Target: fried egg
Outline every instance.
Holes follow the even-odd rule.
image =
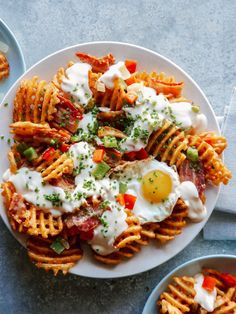
[[[149,222],[159,222],[170,216],[177,201],[180,196],[180,192],[179,188],[180,184],[179,177],[176,171],[165,163],[148,157],[148,159],[139,161],[130,162],[118,167],[117,172],[113,175],[118,178],[121,183],[125,184],[127,189],[125,193],[133,195],[137,198],[136,199],[133,209],[133,213],[137,216],[142,224]]]

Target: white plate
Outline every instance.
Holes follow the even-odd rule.
[[[16,90],[20,80],[37,75],[43,79],[50,80],[60,66],[66,66],[69,60],[76,60],[75,52],[80,51],[99,56],[112,52],[117,60],[134,59],[138,60],[138,70],[152,71],[151,70],[163,71],[170,75],[174,75],[178,81],[185,81],[184,94],[185,96],[201,106],[202,112],[208,117],[209,125],[209,129],[219,133],[219,128],[213,111],[206,97],[199,87],[185,72],[172,62],[164,57],[154,52],[144,48],[124,43],[110,42],[93,42],[70,47],[57,52],[47,57],[40,61],[28,70],[14,85],[8,93],[2,103],[0,110],[1,121],[0,128],[0,135],[3,134],[7,139],[9,136],[9,123],[11,123],[13,102]],[[149,270],[165,262],[174,256],[182,250],[193,240],[203,227],[215,206],[219,191],[219,188],[213,187],[208,187],[206,194],[207,200],[206,204],[207,210],[207,217],[201,223],[189,223],[184,229],[183,233],[174,240],[163,246],[158,246],[154,244],[142,248],[141,252],[137,254],[132,258],[114,267],[107,266],[96,262],[92,259],[90,254],[85,253],[83,258],[76,266],[71,269],[72,273],[83,276],[99,278],[114,278],[132,275]],[[0,178],[8,166],[7,153],[9,148],[8,144],[1,141],[0,168]],[[3,207],[1,198],[1,215],[8,228],[11,230]],[[22,235],[13,234],[24,246],[25,242]],[[9,107],[2,107],[5,102],[9,103]]]
[[[236,275],[236,256],[226,255],[209,255],[211,256],[206,256],[194,259],[183,264],[176,268],[161,280],[154,289],[148,299],[143,310],[142,314],[157,314],[157,308],[156,303],[160,296],[162,292],[166,291],[168,284],[172,281],[173,277],[180,276],[193,276],[198,273],[201,272],[202,268],[214,268],[222,272],[231,274]]]

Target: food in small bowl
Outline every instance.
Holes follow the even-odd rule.
[[[231,177],[231,173],[223,163],[221,155],[227,144],[227,139],[207,130],[207,117],[201,112],[200,107],[184,97],[181,93],[185,82],[176,82],[174,77],[169,77],[162,73],[152,72],[148,73],[136,71],[137,61],[128,59],[117,62],[111,53],[101,57],[97,57],[77,51],[78,62],[70,62],[66,68],[60,68],[50,81],[41,80],[36,76],[22,80],[15,95],[12,121],[10,128],[15,140],[8,154],[10,166],[3,176],[2,193],[6,210],[12,229],[29,236],[27,246],[30,259],[40,268],[51,270],[56,274],[60,269],[64,274],[83,257],[81,245],[87,244],[91,249],[95,259],[109,265],[115,265],[133,256],[153,239],[163,244],[173,239],[180,234],[189,219],[197,223],[205,218],[207,213],[205,191],[208,184],[218,185],[222,183],[227,184]]]

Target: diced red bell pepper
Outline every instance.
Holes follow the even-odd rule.
[[[124,194],[125,207],[131,210],[132,210],[136,201],[137,197],[130,194]]]
[[[233,287],[236,286],[236,276],[234,276],[230,274],[224,273],[220,273],[222,274],[219,274],[220,279],[229,287]]]
[[[137,62],[136,60],[132,60],[129,59],[125,60],[125,65],[128,70],[130,73],[134,73],[136,70]]]
[[[202,284],[202,287],[206,290],[210,292],[212,292],[214,289],[216,285],[216,279],[213,277],[209,276],[205,276]]]
[[[46,161],[47,161],[52,157],[55,152],[55,149],[53,147],[49,147],[51,148],[46,149],[46,152],[45,150],[42,156],[42,159]]]
[[[143,148],[138,151],[133,151],[126,153],[125,154],[124,158],[130,161],[139,160],[140,160],[148,158],[149,156],[145,149]]]
[[[92,239],[94,235],[94,229],[90,229],[89,231],[83,232],[85,231],[80,231],[79,233],[80,235],[80,239],[85,241],[92,240]]]
[[[61,152],[63,152],[63,153],[68,151],[70,147],[70,145],[63,143],[62,143],[60,147]]]
[[[103,159],[105,151],[104,149],[96,149],[93,154],[93,161],[97,163],[101,162]]]
[[[135,79],[134,76],[132,76],[126,80],[125,81],[128,86],[134,84],[135,83]]]

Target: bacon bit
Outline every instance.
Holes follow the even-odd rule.
[[[60,149],[60,151],[64,153],[68,151],[70,147],[70,145],[63,143],[62,143],[59,149]]]
[[[12,198],[8,212],[9,214],[16,222],[20,224],[21,223],[25,220],[24,214],[25,214],[27,210],[26,205],[24,202],[24,200],[23,196],[17,193],[14,193],[12,197]]]
[[[80,60],[82,62],[90,64],[92,66],[92,70],[95,72],[99,72],[103,73],[107,71],[111,65],[112,65],[115,63],[115,59],[113,55],[111,54],[98,58],[94,56],[85,53],[79,52],[77,52],[76,55]]]
[[[125,65],[128,70],[131,74],[135,72],[136,71],[137,61],[135,60],[131,60],[127,59],[126,61],[125,59]]]
[[[202,284],[202,287],[206,290],[210,292],[212,292],[214,289],[216,285],[216,281],[217,282],[215,278],[210,276],[205,276]]]
[[[103,126],[99,128],[98,133],[98,137],[102,138],[106,136],[113,136],[117,138],[121,138],[122,139],[127,137],[123,132],[115,128],[108,126]]]
[[[179,173],[180,181],[182,182],[186,181],[190,181],[194,183],[198,191],[200,197],[203,203],[205,202],[205,194],[204,194],[206,187],[205,177],[203,169],[202,164],[201,162],[198,162],[198,164],[197,168],[194,168],[189,160],[185,159],[185,160],[181,165],[179,169]]]
[[[227,287],[232,287],[236,286],[236,276],[234,276],[230,274],[224,273],[220,273],[219,276],[221,280],[225,283]]]
[[[124,154],[124,158],[129,161],[140,160],[142,160],[148,158],[149,156],[145,149],[143,148],[138,151],[132,151]]]

